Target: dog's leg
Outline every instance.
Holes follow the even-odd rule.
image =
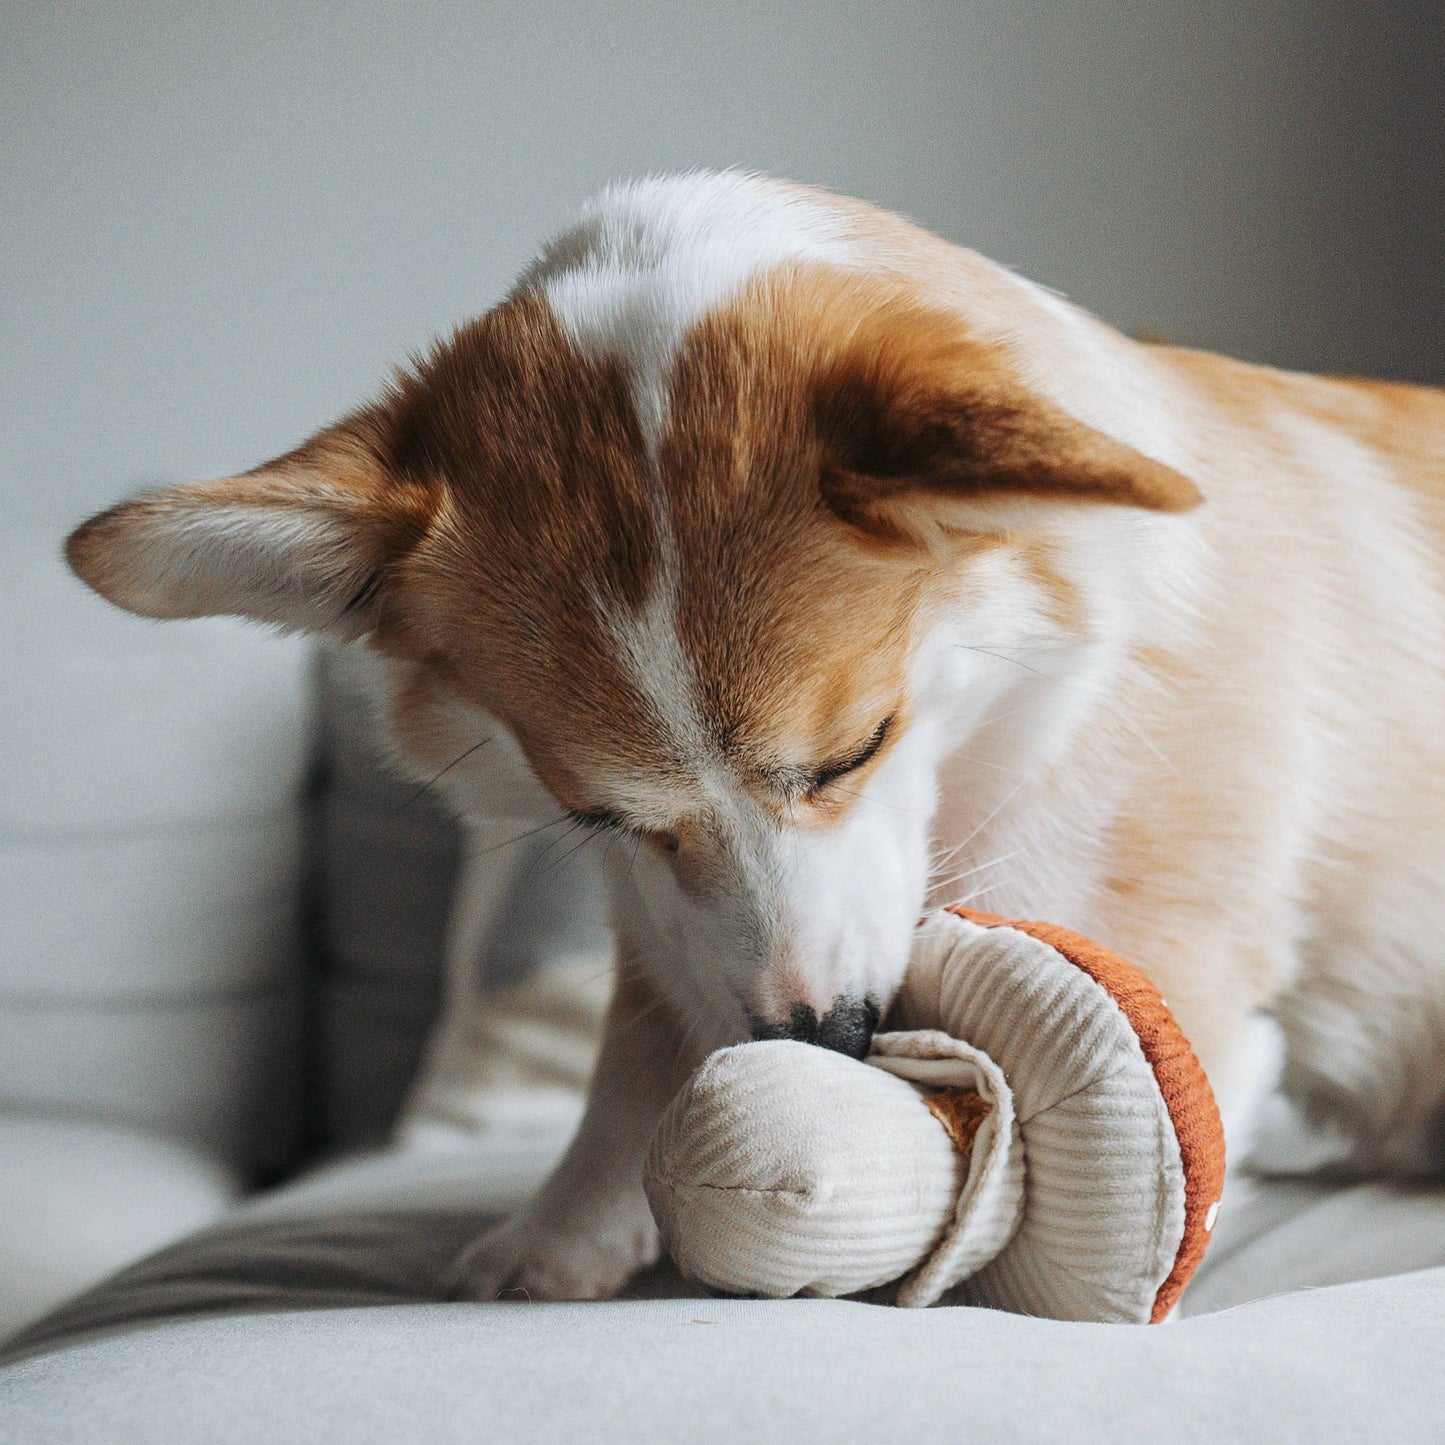
[[[1226,1163],[1231,1177],[1250,1156],[1283,1070],[1283,1044],[1278,1024],[1268,1014],[1257,1012],[1244,1015],[1239,1021],[1237,1036],[1226,1049],[1213,1048],[1209,1060],[1203,1060],[1220,1112],[1226,1143]]]
[[[448,1293],[459,1298],[573,1299],[610,1297],[634,1271],[656,1259],[659,1239],[642,1188],[642,1163],[656,1121],[697,1060],[670,1010],[636,968],[622,961],[585,1114],[573,1143],[535,1200],[524,1211],[477,1239],[454,1262],[447,1280]]]
[[[466,1106],[474,1073],[472,1025],[481,1003],[483,951],[514,884],[525,853],[507,844],[525,824],[513,818],[472,817],[463,822],[463,849],[456,889],[447,922],[442,1004],[417,1075],[417,1082],[402,1112],[398,1135],[406,1145],[429,1145],[450,1132],[440,1121],[454,1122],[457,1130],[471,1131],[477,1122]]]

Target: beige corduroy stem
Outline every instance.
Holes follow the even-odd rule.
[[[716,1288],[738,1294],[840,1296],[880,1286],[929,1261],[901,1290],[899,1303],[928,1303],[945,1285],[998,1252],[1018,1221],[1022,1192],[1021,1152],[1008,1091],[998,1070],[976,1050],[940,1034],[921,1031],[877,1039],[871,1068],[834,1053],[787,1041],[740,1045],[714,1054],[684,1088],[659,1126],[648,1160],[645,1185],[665,1240],[683,1271]],[[976,1088],[992,1107],[965,1158],[922,1100],[927,1088]]]

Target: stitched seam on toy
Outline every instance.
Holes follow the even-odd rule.
[[[782,1186],[774,1188],[761,1188],[738,1185],[734,1186],[695,1182],[680,1184],[671,1180],[661,1180],[667,1187],[675,1192],[698,1191],[705,1190],[713,1192],[739,1193],[771,1197],[785,1196],[797,1199],[810,1199],[815,1197],[814,1190]]]
[[[1134,1061],[1124,1060],[1105,1073],[1094,1076],[1067,1093],[1053,1100],[1032,1112],[1026,1117],[1016,1111],[1014,1116],[1021,1127],[1041,1115],[1045,1114],[1103,1083],[1107,1083],[1127,1071]]]

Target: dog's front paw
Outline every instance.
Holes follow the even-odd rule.
[[[655,1225],[645,1209],[639,1218],[633,1210],[625,1217],[560,1223],[545,1221],[528,1210],[488,1231],[463,1250],[448,1270],[445,1285],[448,1298],[476,1300],[574,1300],[611,1298],[635,1271],[657,1260],[661,1245]]]

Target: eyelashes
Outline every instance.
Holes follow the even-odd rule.
[[[598,833],[634,834],[639,831],[628,819],[618,812],[608,809],[579,810],[568,808],[567,813],[572,822]]]
[[[880,750],[892,730],[896,715],[891,715],[883,720],[860,748],[846,757],[824,765],[808,775],[806,791],[808,796],[812,797],[822,792],[831,784],[866,765]]]

